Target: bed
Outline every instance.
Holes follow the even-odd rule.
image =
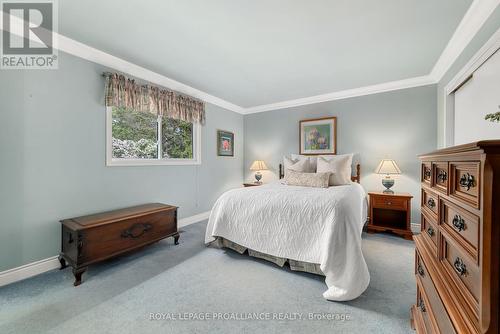
[[[324,299],[339,301],[351,300],[359,297],[368,286],[370,278],[367,266],[361,248],[361,232],[366,221],[367,209],[366,193],[359,183],[361,166],[357,165],[351,184],[324,188],[317,188],[286,185],[279,181],[257,187],[241,188],[228,191],[217,200],[211,212],[206,232],[205,243],[210,246],[231,248],[241,253],[248,251],[249,255],[269,260],[281,266],[288,262],[291,269],[309,272],[325,276],[325,282],[328,288],[323,294]],[[280,180],[283,169],[280,164]]]

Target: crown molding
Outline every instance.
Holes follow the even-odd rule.
[[[342,99],[386,92],[403,89],[435,84],[439,82],[487,20],[500,3],[500,0],[474,0],[470,7],[462,19],[440,57],[434,66],[430,74],[423,76],[369,86],[340,91],[308,97],[269,104],[246,108],[243,110],[244,114],[249,114],[294,107]]]
[[[455,110],[454,109],[454,100],[453,93],[470,78],[472,77],[474,72],[480,67],[494,54],[500,50],[500,27],[459,72],[449,81],[443,90],[439,93],[442,97],[444,114],[438,116],[441,117],[444,131],[440,135],[443,147],[453,146],[454,142],[454,128],[453,123]]]
[[[427,75],[427,76],[414,77],[402,80],[387,82],[378,84],[340,91],[324,94],[308,97],[274,103],[247,108],[244,110],[244,114],[248,114],[264,112],[274,110],[294,107],[319,103],[324,102],[344,99],[387,92],[404,89],[437,84],[434,79]]]
[[[443,51],[440,57],[432,69],[430,76],[437,82],[439,82],[484,24],[500,3],[500,0],[474,0],[470,7],[462,19],[455,31],[452,37]]]
[[[104,66],[140,79],[151,82],[194,97],[209,103],[240,114],[251,114],[324,102],[387,92],[435,84],[440,80],[476,34],[499,4],[500,0],[474,0],[432,70],[430,74],[422,76],[361,87],[296,99],[245,108],[172,79],[77,41],[55,32],[57,45],[53,45],[59,50],[72,55]],[[22,24],[22,20],[11,16],[18,24]],[[4,13],[0,11],[3,17]]]
[[[145,81],[163,86],[173,90],[193,97],[218,106],[241,114],[244,108],[212,95],[152,71],[105,52],[82,43],[58,33],[54,32],[54,40],[53,47],[68,54],[93,62],[122,73],[127,74]],[[23,20],[17,17],[10,15],[11,24],[18,27],[12,33],[17,34],[18,31],[23,31]],[[7,14],[0,10],[1,22]],[[0,23],[0,31],[4,28]]]
[[[444,93],[447,95],[451,93],[457,89],[461,85],[485,62],[494,54],[500,49],[500,27],[489,39],[476,53],[468,62],[448,83],[445,88]]]
[[[152,71],[117,57],[74,40],[59,34],[58,38],[59,50],[118,71],[141,79],[153,83],[166,87],[173,90],[193,97],[228,110],[239,113],[243,113],[244,108],[220,98],[207,93]]]

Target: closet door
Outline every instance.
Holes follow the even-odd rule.
[[[484,63],[474,72],[472,78],[469,80],[455,92],[455,124],[454,133],[455,145],[488,139],[500,139],[500,123],[485,120],[485,115],[500,112],[500,51],[498,50]]]

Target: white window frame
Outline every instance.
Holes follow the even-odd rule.
[[[201,127],[200,123],[196,122],[193,123],[193,159],[167,159],[163,158],[153,159],[137,159],[117,158],[113,158],[112,137],[112,107],[106,107],[106,166],[148,166],[171,165],[201,165]],[[161,122],[158,128],[158,157],[161,157],[161,140],[162,136],[161,131]]]

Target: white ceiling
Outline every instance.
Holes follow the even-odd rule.
[[[430,73],[473,0],[302,0],[212,0],[149,0],[145,1],[101,0],[80,1],[59,1],[59,30],[61,34],[243,107],[250,107],[426,75]]]

